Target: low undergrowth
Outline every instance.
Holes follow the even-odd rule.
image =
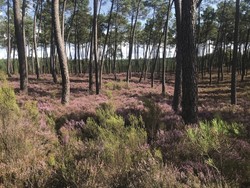
[[[94,116],[83,119],[74,119],[67,117],[64,121],[60,121],[61,125],[57,125],[53,115],[39,112],[36,102],[28,101],[21,105],[17,104],[14,92],[8,85],[5,80],[0,89],[0,187],[133,187],[238,187],[246,185],[250,182],[250,145],[243,126],[236,124],[229,124],[217,118],[210,122],[201,122],[198,126],[186,127],[181,125],[167,131],[163,130],[160,120],[160,109],[150,101],[144,104],[146,110],[139,115],[130,114],[127,119],[117,114],[112,104],[103,104],[98,107]]]

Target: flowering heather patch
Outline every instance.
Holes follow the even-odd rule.
[[[10,168],[1,163],[0,168],[12,170],[29,169],[28,173],[17,176],[15,187],[22,185],[31,186],[36,184],[26,184],[27,182],[34,183],[38,174],[40,179],[38,183],[44,187],[69,187],[83,185],[89,187],[221,187],[238,187],[249,184],[250,170],[250,148],[249,139],[250,131],[247,127],[250,121],[250,104],[246,89],[243,85],[239,83],[239,87],[244,93],[238,98],[238,105],[229,105],[229,83],[225,82],[215,85],[209,85],[204,82],[199,84],[199,118],[206,123],[219,116],[223,119],[226,125],[232,122],[239,122],[243,124],[243,128],[240,134],[232,134],[240,124],[226,131],[217,133],[209,124],[203,129],[199,126],[193,126],[186,127],[183,123],[180,115],[173,112],[171,107],[173,95],[173,78],[170,76],[166,86],[167,96],[161,96],[161,85],[159,81],[155,82],[154,88],[150,87],[149,79],[139,84],[135,76],[128,85],[122,81],[115,82],[110,76],[104,75],[103,87],[99,95],[90,94],[88,90],[88,77],[71,76],[71,93],[69,105],[60,105],[61,84],[52,84],[52,79],[50,75],[41,75],[41,79],[37,81],[33,75],[29,78],[29,95],[19,92],[19,81],[16,75],[8,80],[16,95],[17,103],[24,118],[19,117],[20,123],[12,122],[8,133],[10,137],[2,137],[6,139],[19,139],[18,143],[9,141],[13,151],[20,151],[18,158],[22,158],[26,153],[22,148],[31,148],[34,153],[25,160],[26,164],[18,163],[17,167],[10,164]],[[188,128],[200,133],[193,137],[198,139],[191,140],[188,134]],[[5,172],[0,171],[0,187]],[[33,163],[38,171],[31,171]],[[6,176],[4,180],[7,184],[10,176]],[[124,75],[118,75],[119,79],[123,81]],[[15,131],[22,134],[10,135]],[[41,177],[40,171],[47,172]],[[208,130],[205,134],[200,134],[203,130]],[[20,116],[19,112],[12,117]],[[109,108],[110,104],[115,108]],[[21,124],[26,124],[23,128]]]

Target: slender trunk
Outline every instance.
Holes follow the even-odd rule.
[[[93,51],[93,33],[92,31],[91,36],[90,48],[89,53],[90,57],[89,64],[89,92],[92,93],[93,91],[93,53],[92,55]]]
[[[94,37],[93,38],[94,46],[94,54],[95,70],[95,74],[96,90],[96,94],[99,94],[99,81],[98,83],[99,78],[98,69],[99,69],[98,56],[98,38],[97,34],[98,36],[97,29],[98,31],[97,24],[98,24],[97,21],[97,16],[98,4],[98,0],[94,0],[94,6],[93,4],[94,8],[94,12],[93,25]]]
[[[81,74],[82,72],[81,58],[80,49],[80,40],[78,36],[77,41],[77,52],[78,58],[77,56],[78,62],[78,73]],[[77,34],[79,37],[79,33],[77,29]]]
[[[78,0],[74,0],[74,9],[70,24],[69,23],[69,28],[67,34],[66,43],[68,43],[71,32],[72,27],[76,13],[77,1]]]
[[[150,46],[152,35],[153,26],[152,26],[149,33],[148,38],[147,44],[146,45],[146,49],[144,55],[143,65],[140,77],[139,82],[141,82],[143,76],[146,71],[147,67],[147,63],[148,53]],[[154,24],[155,14],[155,10],[154,8],[153,17],[153,22]],[[145,76],[144,79],[145,81]]]
[[[75,33],[74,38],[74,73],[76,76],[77,72],[77,33]]]
[[[12,61],[13,67],[13,73],[14,75],[16,71],[15,67],[15,63],[16,49],[16,45],[14,45],[13,48],[13,63]]]
[[[151,72],[151,85],[152,89],[154,85],[154,74],[156,67],[156,66],[158,59],[160,48],[163,35],[163,33],[160,37],[156,52],[154,60],[154,62]]]
[[[109,14],[108,24],[107,31],[105,38],[104,44],[103,48],[102,53],[100,64],[100,69],[99,84],[100,90],[102,86],[102,76],[103,72],[104,58],[106,50],[107,43],[108,41],[108,37],[110,32],[108,31],[110,31],[111,23],[112,14],[115,0],[112,0],[111,6]],[[118,10],[118,5],[117,8]],[[116,14],[117,16],[117,11]]]
[[[176,60],[175,79],[174,94],[173,98],[172,107],[175,112],[178,112],[180,104],[181,98],[181,91],[182,73],[182,50],[181,31],[181,23],[182,19],[181,6],[181,1],[179,0],[175,0],[175,9],[177,33],[177,41]]]
[[[62,104],[66,104],[69,102],[70,92],[70,85],[69,74],[68,70],[67,59],[64,45],[64,41],[61,32],[59,12],[59,0],[55,0],[53,1],[52,10],[53,14],[52,15],[52,20],[54,23],[55,41],[56,41],[58,57],[60,65],[61,74],[62,78],[62,95],[61,102]]]
[[[27,54],[26,45],[26,41],[25,26],[25,22],[26,6],[26,0],[23,0],[22,9],[22,33],[24,41],[24,49],[25,55],[26,71],[26,76],[28,80],[28,67]]]
[[[39,3],[37,2],[34,14],[33,23],[33,47],[35,55],[35,63],[36,71],[37,79],[41,78],[40,77],[40,64],[37,53],[37,44],[36,31],[36,27],[37,13],[39,5]]]
[[[247,54],[248,43],[250,34],[250,29],[249,27],[247,33],[246,42],[244,48],[242,63],[242,70],[241,81],[244,81],[244,77],[246,74],[246,68]]]
[[[133,47],[134,39],[135,35],[135,31],[137,23],[138,16],[139,12],[140,4],[141,4],[141,0],[139,0],[137,6],[136,10],[134,24],[133,21],[133,15],[132,18],[131,27],[131,31],[129,43],[129,55],[128,64],[126,78],[127,83],[129,83],[129,77],[131,70],[132,55]]]
[[[237,82],[236,78],[236,74],[237,58],[238,41],[239,23],[239,9],[240,0],[236,0],[236,6],[235,21],[234,38],[233,58],[232,67],[231,84],[231,104],[237,104],[236,87],[236,82]]]
[[[166,92],[165,81],[166,83],[166,66],[165,68],[166,55],[167,41],[168,27],[169,17],[170,11],[173,1],[169,0],[168,8],[167,13],[167,18],[165,23],[164,32],[164,44],[163,53],[162,68],[162,95],[165,96]]]
[[[114,55],[113,62],[113,67],[114,79],[117,80],[116,71],[116,66],[117,52],[117,46],[118,48],[117,42],[117,38],[118,28],[116,24],[115,33],[115,40],[114,49],[114,53],[113,57]]]
[[[147,62],[147,56],[149,48],[150,43],[148,41],[144,55],[143,62],[143,67],[142,68],[140,77],[139,82],[140,83],[142,79],[146,68]],[[150,39],[149,40],[150,42]]]
[[[18,55],[19,66],[20,82],[20,90],[27,92],[28,90],[28,82],[27,73],[27,69],[26,64],[27,66],[26,60],[25,45],[22,26],[22,17],[20,11],[20,1],[18,0],[13,0],[14,17],[15,33],[17,43]]]
[[[6,66],[7,70],[7,74],[10,78],[11,77],[10,64],[11,63],[10,60],[11,52],[10,54],[11,50],[11,45],[10,30],[10,1],[7,1],[7,13],[8,19],[7,34],[7,38],[8,42],[7,47],[7,68]]]
[[[65,32],[64,25],[65,19],[64,15],[66,8],[67,0],[63,0],[62,12],[61,27],[61,33],[63,41],[64,41],[64,30]]]
[[[50,70],[53,80],[54,83],[57,83],[57,78],[55,64],[56,66],[55,61],[55,49],[54,34],[54,25],[52,21],[51,24],[51,39],[50,43],[51,41],[50,50]]]

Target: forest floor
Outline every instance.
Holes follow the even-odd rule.
[[[150,79],[141,82],[139,84],[138,79],[134,74],[128,86],[124,81],[125,75],[120,73],[118,76],[118,81],[114,81],[113,75],[104,75],[102,89],[100,95],[89,94],[88,87],[88,77],[83,75],[79,76],[71,76],[71,93],[69,105],[61,105],[60,101],[61,91],[61,84],[54,84],[50,75],[42,75],[38,81],[35,76],[29,76],[29,84],[28,95],[20,93],[19,89],[19,79],[17,75],[9,79],[10,85],[14,88],[19,103],[21,104],[28,100],[37,101],[38,107],[41,112],[52,113],[58,118],[63,116],[66,117],[76,119],[82,118],[94,113],[96,108],[102,103],[111,103],[119,113],[126,114],[131,113],[140,114],[144,108],[144,101],[147,99],[151,100],[157,104],[161,110],[161,121],[166,128],[179,124],[182,122],[181,116],[174,113],[171,106],[174,88],[174,75],[168,75],[166,87],[166,96],[161,96],[161,83],[156,81],[153,88],[151,88]],[[230,105],[230,74],[224,74],[224,80],[218,83],[215,73],[213,76],[213,83],[209,85],[208,75],[204,79],[199,81],[199,119],[204,120],[210,120],[218,116],[224,120],[231,122],[241,123],[250,127],[250,74],[246,77],[244,82],[237,81],[237,105]]]

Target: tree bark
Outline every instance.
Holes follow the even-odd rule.
[[[70,92],[70,85],[69,74],[68,70],[67,59],[65,51],[63,36],[62,36],[60,24],[59,9],[59,0],[53,0],[52,9],[53,14],[52,15],[52,20],[54,23],[54,30],[55,38],[57,49],[58,56],[60,67],[62,79],[62,93],[61,102],[62,104],[66,104],[69,102]]]
[[[37,2],[34,14],[33,23],[33,44],[35,56],[35,63],[36,71],[37,79],[41,78],[40,77],[40,63],[38,58],[37,49],[37,44],[36,31],[36,27],[37,13],[39,5],[39,3]]]
[[[94,54],[95,70],[95,74],[96,90],[96,94],[99,94],[99,73],[98,75],[99,70],[97,69],[99,69],[98,56],[98,38],[97,34],[98,36],[97,29],[98,31],[97,24],[97,16],[98,4],[98,0],[94,0],[94,6],[93,4],[94,8],[94,13],[93,24],[94,40],[93,38],[94,44]]]
[[[18,55],[19,66],[20,82],[20,90],[27,92],[28,90],[28,82],[26,66],[26,60],[25,45],[22,26],[22,17],[20,11],[20,1],[18,0],[13,0],[14,16],[15,34],[16,39],[17,43]]]
[[[92,93],[93,91],[93,53],[92,55],[93,51],[93,36],[94,38],[93,33],[92,31],[91,36],[90,46],[89,49],[90,47],[89,52],[90,56],[89,63],[89,93]]]
[[[8,19],[7,34],[7,38],[8,42],[7,47],[7,68],[6,66],[7,70],[7,74],[10,78],[11,77],[10,64],[11,63],[10,60],[11,52],[10,54],[11,50],[11,45],[10,30],[10,1],[7,1],[7,13]]]
[[[196,56],[195,39],[194,35],[195,17],[196,0],[183,0],[182,3],[182,60],[182,116],[185,124],[194,124],[198,122],[198,93],[196,73],[195,67],[196,63]]]
[[[182,50],[181,31],[181,22],[182,18],[181,7],[181,0],[174,0],[175,4],[175,12],[176,20],[177,34],[176,38],[177,36],[176,60],[175,79],[174,95],[173,98],[172,107],[175,112],[178,112],[179,110],[180,103],[181,99],[181,91],[182,73]]]
[[[135,35],[135,31],[137,23],[137,19],[138,19],[139,12],[141,1],[142,0],[139,0],[137,6],[135,15],[135,19],[133,23],[133,18],[134,14],[132,17],[131,25],[131,29],[129,43],[129,55],[128,64],[126,78],[127,83],[129,83],[129,76],[131,69],[132,56],[133,48],[134,39]]]
[[[26,39],[25,26],[25,22],[26,6],[26,0],[23,0],[22,7],[22,33],[24,41],[24,49],[25,55],[26,71],[26,76],[28,80],[28,63],[27,58],[26,43]]]
[[[52,21],[51,23],[51,37],[50,41],[51,39],[50,44],[50,71],[53,78],[53,82],[56,83],[57,83],[56,67],[55,60],[55,48],[54,33],[54,25]]]
[[[242,70],[241,81],[244,81],[244,77],[246,74],[246,68],[247,54],[248,43],[250,34],[250,28],[248,28],[247,32],[246,43],[245,43],[243,55],[242,60]]]
[[[116,0],[112,0],[111,5],[110,11],[109,14],[108,23],[107,32],[106,34],[103,48],[102,53],[100,64],[99,82],[99,86],[101,89],[102,85],[102,76],[103,72],[104,58],[106,50],[106,48],[108,40],[109,33],[110,29],[111,23],[112,14],[115,1]],[[117,11],[116,14],[117,16]]]
[[[162,68],[162,95],[165,96],[166,94],[166,85],[165,87],[166,79],[166,66],[165,68],[166,55],[167,41],[168,27],[169,17],[170,11],[172,4],[173,0],[169,0],[167,14],[167,18],[165,23],[164,32],[164,44],[163,53]]]
[[[236,78],[236,74],[237,58],[238,41],[239,25],[239,8],[240,0],[236,0],[236,7],[235,20],[234,37],[234,41],[233,56],[232,67],[231,84],[231,104],[237,104],[236,87],[236,82],[237,82]]]

